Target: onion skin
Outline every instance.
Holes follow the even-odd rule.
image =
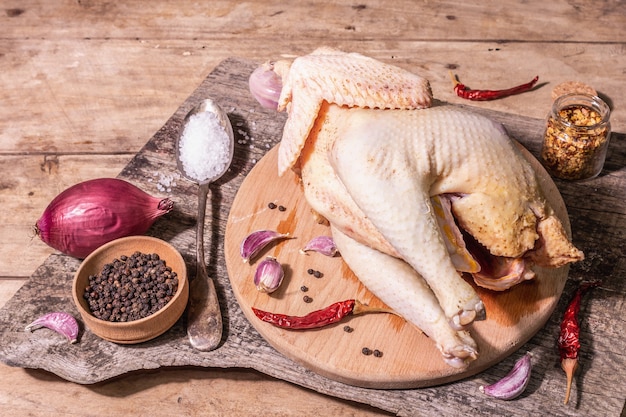
[[[162,199],[151,196],[132,184],[120,179],[108,178],[101,178],[75,184],[58,195],[51,201],[36,224],[35,231],[44,243],[66,254],[79,258],[83,258],[102,245],[118,238],[144,234],[157,218],[172,210],[174,203],[169,198]]]

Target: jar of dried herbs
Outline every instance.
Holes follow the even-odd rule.
[[[556,99],[548,116],[541,155],[542,161],[547,170],[555,177],[568,180],[581,180],[595,177],[602,171],[610,138],[610,110],[607,104],[597,96],[584,94],[567,94]]]

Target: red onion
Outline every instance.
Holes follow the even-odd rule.
[[[255,69],[249,78],[249,87],[250,91],[255,98],[263,107],[276,110],[277,109],[279,97],[282,89],[282,82],[281,78],[273,69],[273,65],[270,63],[266,63]]]
[[[151,196],[132,184],[120,179],[102,178],[78,183],[62,192],[52,200],[36,224],[35,229],[43,242],[64,253],[79,258],[84,258],[95,249],[108,242],[125,236],[138,235],[145,233],[157,218],[169,212],[174,204],[169,198],[161,199]]]

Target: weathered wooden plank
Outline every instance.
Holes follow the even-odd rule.
[[[128,375],[123,378],[87,386],[72,384],[56,376],[40,370],[13,368],[0,363],[0,369],[4,377],[0,379],[0,405],[6,415],[17,416],[78,417],[101,415],[114,416],[195,416],[218,417],[227,415],[234,416],[251,416],[256,415],[282,417],[294,415],[294,410],[301,416],[383,417],[391,414],[366,405],[326,396],[311,390],[305,390],[277,379],[271,378],[254,371],[241,369],[209,369],[203,368],[165,369]],[[44,384],[45,393],[35,387]]]
[[[623,256],[623,234],[603,234],[616,224],[622,224],[626,210],[622,205],[607,209],[607,216],[598,219],[593,232],[604,235],[603,246],[580,230],[576,242],[584,249],[592,249],[596,255],[575,268],[566,291],[571,292],[574,280],[603,274],[603,287],[596,290],[585,311],[588,323],[604,322],[603,326],[583,326],[583,337],[595,343],[583,346],[584,383],[576,385],[573,399],[578,408],[561,406],[564,379],[554,347],[559,318],[566,300],[562,301],[547,325],[522,348],[535,354],[536,368],[528,393],[514,402],[493,402],[477,392],[480,383],[490,382],[508,372],[515,358],[511,357],[482,374],[454,384],[418,390],[370,390],[352,387],[320,377],[281,356],[268,346],[244,318],[232,294],[225,271],[222,248],[218,238],[224,231],[225,212],[244,176],[267,149],[265,145],[277,143],[282,119],[257,107],[246,92],[245,81],[253,66],[252,62],[232,59],[219,66],[206,81],[128,165],[120,175],[132,181],[144,181],[155,169],[166,174],[176,172],[172,155],[172,134],[177,131],[182,117],[198,98],[208,93],[222,103],[233,123],[255,138],[246,147],[238,146],[232,171],[219,185],[220,205],[216,207],[211,242],[219,242],[210,251],[223,309],[226,315],[226,337],[220,349],[206,354],[195,352],[187,345],[182,322],[158,339],[129,349],[102,341],[85,330],[80,343],[69,348],[52,337],[42,338],[22,332],[24,322],[49,309],[60,308],[75,312],[68,297],[72,272],[79,265],[77,260],[64,256],[52,255],[0,312],[2,339],[0,353],[5,362],[16,366],[41,367],[78,382],[87,383],[98,381],[135,369],[153,369],[161,366],[236,367],[253,368],[265,373],[326,394],[365,403],[402,415],[465,415],[479,412],[483,415],[527,415],[535,413],[538,405],[550,415],[616,415],[621,411],[626,395],[623,384],[623,355],[620,348],[624,303],[623,264],[618,261],[607,267],[605,263]],[[193,225],[195,197],[195,186],[182,183],[172,192],[179,196],[177,210],[156,225],[150,232],[174,243],[189,261],[193,256]],[[516,137],[532,150],[537,148],[537,133],[542,122],[499,113],[487,113],[494,118],[502,120]],[[584,187],[609,187],[623,185],[623,172],[619,167],[588,183],[561,185],[570,192],[565,197],[568,204],[588,190]],[[624,166],[624,135],[619,135],[607,167]],[[586,211],[569,210],[574,224],[586,215]],[[591,388],[586,381],[598,384]],[[146,188],[155,186],[145,181]]]
[[[297,55],[308,53],[323,43],[375,57],[423,75],[430,80],[436,98],[455,103],[467,102],[454,95],[449,74],[451,68],[469,87],[498,89],[529,81],[535,74],[540,76],[540,86],[533,92],[491,102],[474,103],[476,107],[492,109],[534,118],[545,118],[551,106],[550,90],[558,83],[573,79],[590,83],[613,104],[612,124],[616,131],[626,131],[626,98],[610,94],[626,83],[626,73],[615,71],[612,78],[597,73],[596,68],[620,68],[624,66],[625,52],[622,44],[592,44],[520,43],[488,44],[477,42],[425,42],[399,39],[351,40],[307,38],[296,44],[287,39],[261,46],[257,43],[222,42],[218,39],[196,38],[170,40],[100,39],[59,40],[11,39],[5,41],[7,51],[2,57],[4,77],[0,78],[0,98],[5,111],[0,112],[0,153],[136,153],[143,145],[220,61],[230,56],[239,56],[260,62],[280,58],[282,54]]]
[[[12,37],[59,38],[141,38],[146,36],[145,28],[152,28],[151,39],[199,38],[230,39],[234,35],[275,38],[277,34],[286,34],[295,39],[316,39],[339,38],[350,41],[376,38],[380,39],[405,38],[421,40],[483,40],[492,41],[521,40],[599,42],[616,41],[617,32],[613,29],[625,24],[625,16],[621,2],[590,3],[586,2],[571,3],[563,0],[549,2],[538,0],[504,3],[497,0],[484,1],[479,5],[461,2],[417,2],[409,0],[366,2],[341,1],[283,2],[277,0],[260,2],[234,2],[214,1],[210,3],[153,1],[148,8],[139,0],[120,2],[92,0],[72,1],[67,0],[52,2],[21,2],[18,7],[7,10],[3,25],[4,31]]]

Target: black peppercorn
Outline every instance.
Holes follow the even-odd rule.
[[[89,282],[83,295],[93,315],[98,318],[109,321],[131,321],[143,318],[163,308],[171,299],[178,289],[178,280],[176,275],[157,254],[144,254],[140,252],[136,252],[130,256],[123,255],[103,267],[100,273],[89,277]]]

